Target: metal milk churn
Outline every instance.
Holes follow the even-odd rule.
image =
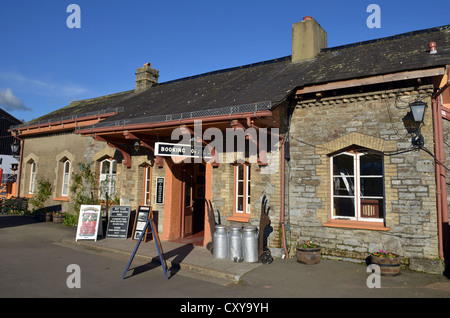
[[[243,226],[237,225],[234,226],[230,227],[230,230],[228,238],[229,238],[229,249],[228,258],[233,261],[236,262],[242,262],[243,260],[242,243],[242,235],[241,231]]]
[[[243,257],[245,262],[249,262],[251,263],[258,262],[258,232],[256,226],[246,226],[242,231],[242,241]]]
[[[218,259],[227,258],[228,248],[228,237],[227,230],[226,226],[222,225],[216,225],[215,230],[216,228],[216,230],[213,236],[214,240],[213,241],[213,254],[214,258],[220,258]]]

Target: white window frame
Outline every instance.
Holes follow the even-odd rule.
[[[61,193],[62,196],[68,196],[69,192],[70,173],[71,169],[71,164],[70,160],[66,160],[63,164],[63,177]],[[65,168],[68,167],[67,169]]]
[[[239,164],[235,166],[235,210],[236,214],[244,214],[244,209],[246,214],[251,214],[250,205],[251,207],[250,200],[251,178],[251,168],[250,164]],[[239,178],[239,167],[243,165],[243,178],[241,181]],[[239,183],[242,183],[243,193],[239,195]],[[243,205],[242,209],[239,209],[239,198],[242,198]]]
[[[112,159],[105,159],[100,162],[100,178],[99,195],[100,199],[106,199],[106,192],[108,192],[108,197],[113,198],[115,194],[116,185],[117,171],[117,164],[116,160]],[[109,164],[109,170],[107,173],[103,173],[103,166],[106,162],[110,163]],[[112,172],[114,171],[113,167],[115,164],[116,170],[115,174]],[[103,193],[102,194],[102,189],[106,189],[108,191],[103,191]]]
[[[35,185],[36,177],[36,162],[32,162],[30,165],[30,177],[29,190],[29,194],[34,194]]]
[[[380,223],[385,221],[385,209],[384,205],[379,209],[383,209],[383,217],[375,218],[361,217],[361,199],[380,199],[385,202],[384,164],[383,157],[381,157],[382,163],[382,175],[364,175],[363,178],[382,178],[382,196],[363,196],[360,190],[361,188],[361,180],[360,163],[361,157],[368,154],[367,152],[347,152],[343,151],[330,157],[330,166],[331,202],[331,215],[332,219],[342,219],[359,221],[376,222]],[[334,195],[334,178],[338,177],[342,177],[347,188],[348,191],[350,184],[342,174],[334,174],[333,167],[333,162],[334,158],[341,155],[345,155],[353,157],[353,174],[349,174],[347,178],[353,176],[354,180],[354,195]],[[334,200],[336,198],[354,198],[354,203],[355,209],[354,216],[341,216],[335,215]]]
[[[150,204],[151,196],[151,166],[147,166],[145,167],[144,168],[144,205],[148,205]]]

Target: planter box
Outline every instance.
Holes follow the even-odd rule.
[[[374,264],[378,265],[380,268],[380,274],[383,276],[395,276],[399,274],[400,274],[400,263],[401,257],[397,256],[397,257],[390,258],[386,257],[380,257],[373,255],[371,255],[371,263]]]
[[[56,223],[61,223],[63,222],[65,217],[64,214],[54,214],[54,212],[52,216],[53,218],[53,222]]]
[[[321,249],[319,248],[306,248],[308,249],[297,247],[296,253],[297,261],[304,264],[311,265],[320,263],[320,259]]]

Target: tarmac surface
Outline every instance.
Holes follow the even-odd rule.
[[[162,241],[162,250],[168,270],[168,279],[175,273],[181,273],[197,279],[232,288],[237,293],[244,290],[257,290],[256,297],[279,298],[306,297],[382,298],[389,297],[416,298],[450,298],[450,280],[441,275],[421,273],[403,269],[400,275],[393,277],[379,276],[379,285],[373,285],[375,281],[372,272],[367,272],[367,265],[321,258],[321,263],[314,265],[299,264],[294,258],[283,259],[275,258],[272,263],[265,265],[258,263],[238,263],[225,259],[216,259],[206,248],[189,244]],[[0,215],[0,239],[6,235],[11,239],[12,234],[16,240],[42,239],[44,236],[46,242],[70,248],[86,249],[90,252],[120,256],[125,260],[130,258],[138,242],[129,239],[100,238],[96,241],[76,240],[76,228],[67,228],[60,224],[49,222],[39,222],[29,217]],[[140,244],[133,262],[149,262],[157,264],[154,269],[162,271],[159,254],[155,242],[151,240]],[[126,278],[133,275],[133,268],[124,273]]]

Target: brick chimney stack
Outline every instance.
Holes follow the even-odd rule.
[[[146,63],[143,67],[136,69],[136,73],[135,92],[140,92],[145,90],[149,88],[158,83],[159,71],[155,69],[152,68],[150,63]]]
[[[292,28],[292,61],[293,63],[310,59],[315,58],[319,54],[321,49],[327,47],[327,34],[319,24],[310,16],[303,17],[303,21],[295,23]]]

